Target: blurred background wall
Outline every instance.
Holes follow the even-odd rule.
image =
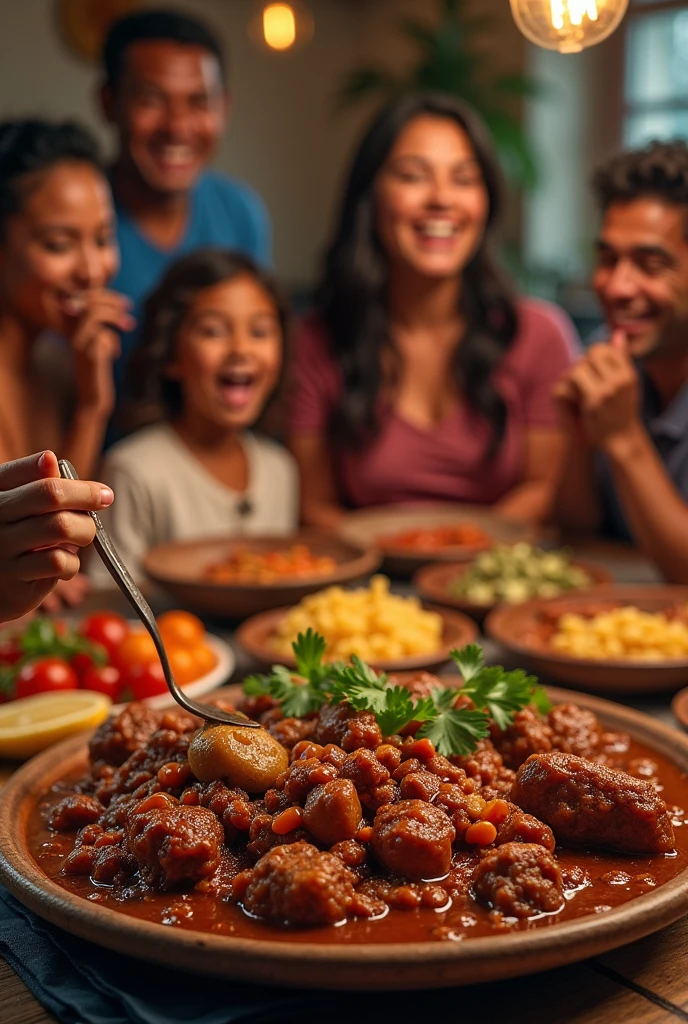
[[[586,328],[596,313],[585,284],[596,217],[587,190],[592,167],[624,141],[637,144],[654,135],[688,134],[688,4],[672,0],[632,0],[630,14],[612,39],[576,57],[537,50],[524,42],[511,20],[508,0],[462,0],[464,16],[489,19],[479,36],[479,63],[492,77],[526,74],[539,82],[538,97],[521,100],[516,93],[510,106],[525,127],[538,173],[534,188],[512,187],[506,235],[512,265],[528,289],[563,300]],[[353,144],[377,102],[371,97],[344,111],[337,110],[336,95],[346,74],[373,61],[401,75],[415,64],[415,47],[399,30],[400,18],[414,17],[432,26],[439,21],[444,0],[300,0],[312,16],[314,32],[309,44],[279,54],[249,37],[249,27],[264,5],[257,0],[141,0],[144,7],[171,6],[202,16],[217,30],[229,55],[234,106],[230,128],[217,157],[217,167],[252,184],[267,201],[275,229],[275,261],[278,272],[297,294],[306,294],[312,286]],[[97,67],[72,53],[58,27],[59,0],[14,0],[0,4],[0,116],[33,114],[80,119],[108,140],[96,108]]]

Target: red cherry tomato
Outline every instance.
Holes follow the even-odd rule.
[[[23,666],[17,678],[15,694],[16,698],[22,698],[49,691],[77,689],[78,685],[78,678],[73,668],[65,661],[59,658],[47,657],[30,662]]]
[[[77,675],[80,686],[84,687],[84,679],[86,675],[91,669],[107,662],[109,658],[107,651],[100,644],[94,645],[97,657],[96,661],[88,652],[78,652],[71,657],[70,663]]]
[[[7,637],[0,640],[0,665],[10,665],[14,664],[22,657],[23,653],[21,646],[19,637]]]
[[[141,700],[168,692],[168,688],[164,676],[161,664],[157,661],[142,665],[134,666],[129,674],[125,677],[127,686],[131,690],[135,700]]]
[[[127,621],[120,615],[110,612],[99,612],[87,617],[81,622],[78,632],[83,636],[105,648],[111,658],[118,647],[129,634],[130,630]]]
[[[81,688],[94,691],[105,695],[115,702],[119,699],[123,686],[121,675],[118,669],[112,665],[98,666],[92,665],[85,673],[81,683]]]

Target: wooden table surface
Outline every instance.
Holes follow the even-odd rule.
[[[460,996],[461,1017],[470,1021],[473,1011],[478,1019],[503,1020],[516,1024],[660,1024],[676,1021],[688,1022],[688,916],[669,928],[608,954],[567,967],[524,978],[463,989]],[[52,1024],[56,1019],[44,1009],[5,961],[0,957],[0,1019],[3,1024]],[[620,582],[648,582],[654,578],[653,571],[635,556],[603,547],[579,551],[581,556],[592,557],[611,570]],[[670,709],[670,696],[658,695],[627,700],[629,704],[671,725],[677,725]],[[500,655],[495,645],[487,640],[485,647],[487,661],[493,661]],[[113,604],[113,598],[94,595],[90,603],[101,606]],[[0,783],[16,766],[0,763]],[[239,659],[238,676],[249,667]],[[362,1024],[365,1019],[357,1014],[357,1024]]]

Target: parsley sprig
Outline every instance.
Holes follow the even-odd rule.
[[[244,692],[249,696],[269,695],[278,703],[285,715],[299,717],[315,712],[326,703],[334,704],[346,701],[357,711],[366,710],[373,713],[384,736],[395,735],[412,722],[422,722],[418,737],[428,737],[440,754],[465,756],[473,752],[479,740],[489,735],[489,727],[491,720],[501,729],[507,728],[517,711],[533,702],[542,713],[550,709],[547,697],[534,678],[519,670],[509,672],[498,666],[485,667],[482,648],[473,644],[450,653],[463,677],[463,686],[457,690],[438,687],[428,696],[415,700],[404,686],[390,686],[386,673],[378,674],[356,655],[352,656],[350,664],[323,662],[327,642],[310,628],[305,634],[299,634],[293,648],[297,666],[295,674],[282,665],[274,665],[270,674],[249,676],[244,683]],[[459,696],[469,697],[474,707],[455,707]]]
[[[309,628],[305,634],[299,633],[297,640],[292,646],[296,661],[296,674],[282,665],[273,665],[270,675],[253,675],[244,680],[244,694],[251,696],[269,695],[279,703],[285,716],[301,717],[316,711],[330,699],[332,681],[331,675],[334,664],[323,663],[326,646],[325,639]]]
[[[485,667],[482,647],[472,643],[460,650],[452,650],[451,655],[464,681],[459,693],[470,698],[477,709],[485,710],[500,730],[506,729],[512,722],[515,713],[529,704],[535,704],[542,713],[549,710],[550,705],[544,690],[537,685],[537,679],[521,670],[506,671],[500,666]]]

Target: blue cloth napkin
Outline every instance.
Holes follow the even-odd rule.
[[[454,1019],[450,1012],[459,997],[456,990],[394,994],[319,992],[238,984],[234,981],[201,977],[149,964],[95,946],[41,920],[23,906],[0,885],[0,953],[47,1010],[63,1024],[261,1024],[287,1024],[319,1019],[328,1024],[345,1021],[363,1024],[369,1021],[425,1019],[434,1014],[438,1020]]]

